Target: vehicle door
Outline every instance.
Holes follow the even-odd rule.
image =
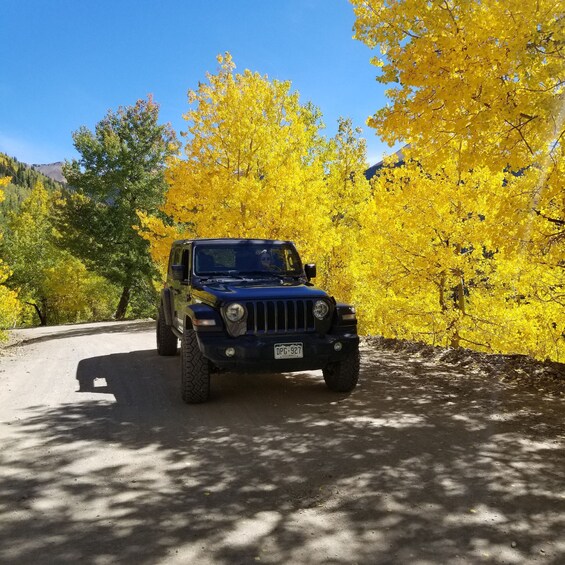
[[[183,248],[179,246],[174,248],[171,253],[169,272],[169,287],[171,291],[172,301],[172,325],[182,331],[182,313],[178,312],[183,302],[182,297],[183,292],[186,287],[183,280],[177,280],[174,275],[173,270],[173,266],[177,267],[181,263]],[[180,327],[179,326],[179,319],[181,320]]]
[[[191,286],[190,288],[191,271],[192,249],[190,245],[182,246],[178,264],[181,264],[183,268],[183,274],[182,281],[179,281],[180,292],[175,294],[175,314],[177,326],[181,331],[183,328],[184,318],[187,305],[191,303]]]

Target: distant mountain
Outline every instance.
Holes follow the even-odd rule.
[[[369,180],[382,168],[384,164],[384,160],[372,166],[365,171],[365,177]],[[396,152],[393,156],[396,156],[397,160],[395,166],[399,166],[404,164],[404,155],[403,150],[410,146],[408,145]]]
[[[56,163],[49,165],[28,165],[17,160],[3,153],[0,153],[0,178],[5,176],[10,177],[11,181],[7,186],[3,187],[3,200],[0,204],[0,234],[3,230],[2,226],[11,213],[17,213],[23,201],[27,198],[38,181],[41,181],[46,189],[51,192],[63,189],[63,183],[54,179],[62,178],[61,169],[62,163]]]
[[[56,181],[62,183],[66,183],[66,180],[63,175],[62,170],[63,162],[57,162],[49,164],[31,164],[31,168]]]
[[[62,184],[65,182],[62,173],[62,163],[55,163],[47,165],[29,165],[18,160],[3,153],[0,153],[0,177],[7,176],[11,177],[11,184],[13,185],[31,190],[37,181],[41,181],[48,190],[55,190],[60,189]]]

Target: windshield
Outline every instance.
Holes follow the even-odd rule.
[[[251,275],[259,275],[263,274],[297,276],[302,275],[302,265],[298,254],[293,245],[285,243],[268,242],[236,242],[199,244],[195,247],[194,256],[194,274],[201,276],[208,276],[221,275],[228,276]]]

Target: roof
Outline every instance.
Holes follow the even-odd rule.
[[[173,245],[180,245],[192,243],[199,244],[203,243],[208,244],[219,244],[217,245],[233,243],[250,243],[259,245],[270,244],[293,244],[293,242],[288,240],[257,239],[252,238],[199,238],[195,239],[187,239],[174,241]]]

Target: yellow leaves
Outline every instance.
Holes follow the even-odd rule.
[[[3,330],[15,325],[21,310],[21,306],[16,292],[7,288],[4,284],[12,273],[10,269],[0,258],[0,341],[7,336]],[[10,183],[11,177],[2,177],[0,180],[0,202],[4,201],[4,195],[1,187],[5,186]],[[0,232],[0,242],[2,238],[2,234]]]
[[[235,75],[231,56],[218,57],[220,67],[216,75],[208,75],[208,82],[189,94],[189,102],[195,106],[184,115],[189,124],[187,140],[184,149],[187,160],[172,160],[166,175],[170,187],[163,210],[174,222],[176,233],[202,237],[258,237],[295,239],[299,245],[306,242],[320,251],[327,240],[325,234],[330,226],[327,187],[324,176],[326,146],[319,138],[320,121],[316,108],[300,105],[297,93],[292,93],[288,82],[270,81],[265,77],[247,70]],[[154,231],[150,237],[153,256],[162,261],[165,240],[170,241],[171,232],[154,220],[144,217],[144,228]]]
[[[18,298],[18,293],[6,287],[4,284],[11,275],[11,270],[0,258],[0,340],[5,339],[6,335],[3,330],[15,326],[21,311],[21,304]]]
[[[102,278],[89,272],[81,261],[63,252],[52,265],[48,266],[42,271],[43,285],[43,292],[48,299],[51,312],[51,322],[64,321],[78,322],[83,320],[106,318],[112,315],[116,292],[109,283]]]
[[[469,168],[481,164],[500,171],[509,165],[515,170],[528,166],[547,152],[547,143],[557,140],[563,131],[563,124],[559,124],[564,101],[562,79],[565,68],[565,52],[562,47],[565,35],[561,11],[554,0],[525,4],[519,0],[500,2],[496,0],[456,0],[452,2],[352,0],[356,16],[355,37],[373,48],[378,47],[387,54],[381,63],[376,58],[371,61],[381,67],[381,82],[395,83],[391,97],[394,104],[379,111],[372,123],[387,140],[408,142],[418,147],[421,162],[426,159],[426,166],[434,166],[449,157],[462,141],[472,140],[460,155]]]
[[[494,69],[487,69],[484,82],[480,80],[481,54],[472,53],[473,37],[467,37],[466,14],[454,3],[452,14],[433,3],[425,3],[426,19],[441,15],[448,31],[406,22],[405,30],[380,29],[386,45],[385,72],[395,73],[391,61],[405,61],[401,36],[410,44],[411,69],[398,68],[402,79],[410,78],[411,88],[395,90],[393,101],[404,111],[394,112],[395,105],[376,114],[374,121],[392,139],[398,130],[429,141],[429,148],[417,144],[405,152],[406,162],[401,167],[387,162],[370,186],[364,178],[365,145],[349,122],[342,121],[335,139],[327,140],[320,135],[321,123],[317,109],[300,103],[289,83],[273,81],[247,70],[235,75],[232,59],[219,59],[220,69],[190,95],[192,107],[185,116],[190,126],[184,149],[186,159],[170,159],[167,174],[169,189],[162,211],[168,220],[140,214],[142,235],[150,242],[152,255],[164,270],[171,242],[182,237],[249,237],[293,239],[305,260],[318,262],[318,284],[342,300],[356,303],[363,332],[489,351],[523,353],[562,360],[565,353],[563,246],[564,172],[561,147],[552,147],[552,157],[516,174],[487,160],[492,140],[501,138],[491,127],[488,105],[503,107],[498,91],[485,90],[495,73],[514,71],[493,47],[485,29],[475,31],[491,52]],[[373,10],[386,12],[385,2],[356,2],[363,25],[372,26]],[[404,6],[412,17],[423,4],[416,0]],[[503,142],[500,154],[508,158],[514,154]],[[491,15],[489,2],[473,8]],[[400,2],[392,2],[390,10],[400,9]],[[460,42],[452,39],[457,33],[465,36]],[[514,40],[504,36],[505,47]]]
[[[445,162],[439,171],[426,171],[417,163],[409,160],[404,166],[383,168],[373,182],[373,200],[367,204],[361,235],[361,242],[370,242],[353,261],[353,268],[364,283],[352,293],[358,308],[363,331],[393,337],[420,340],[435,344],[455,345],[493,352],[522,353],[543,359],[547,357],[563,360],[565,353],[565,314],[564,303],[565,273],[558,260],[549,261],[550,256],[534,240],[543,224],[543,219],[533,212],[527,187],[532,183],[528,176],[494,175],[485,168],[478,167],[472,171],[459,171],[456,161]]]
[[[393,84],[387,95],[391,102],[367,121],[386,141],[410,143],[406,166],[396,170],[384,169],[374,184],[375,205],[370,208],[369,221],[363,228],[367,237],[378,237],[380,249],[370,251],[381,269],[366,274],[382,293],[382,300],[376,304],[364,291],[357,295],[376,309],[374,316],[369,310],[370,331],[475,347],[493,351],[517,352],[563,360],[565,345],[564,295],[565,227],[565,165],[563,141],[565,130],[563,79],[565,71],[565,30],[560,3],[550,0],[526,4],[518,0],[454,0],[446,3],[421,0],[353,0],[356,38],[387,55],[370,61],[380,67],[379,81]]]
[[[21,305],[16,292],[9,289],[0,282],[0,336],[0,340],[5,339],[6,334],[3,330],[11,328],[17,323],[21,310]],[[3,277],[0,271],[0,281],[1,281]],[[0,263],[0,270],[2,269],[2,265]]]
[[[4,199],[5,197],[3,192],[2,187],[8,185],[11,179],[11,177],[0,177],[0,204]]]
[[[181,233],[179,227],[169,226],[165,225],[161,219],[139,211],[137,213],[140,220],[140,235],[149,241],[151,254],[163,277],[166,272],[167,263],[171,245],[175,240],[194,236],[187,229]]]
[[[166,263],[171,241],[183,237],[250,237],[294,240],[306,261],[316,261],[319,265],[320,283],[344,301],[351,295],[355,280],[346,272],[357,247],[363,207],[369,198],[369,186],[362,173],[367,168],[364,142],[348,120],[341,120],[335,140],[327,140],[321,136],[322,123],[319,111],[310,104],[301,104],[298,93],[292,91],[290,82],[271,80],[248,70],[235,75],[233,60],[227,55],[218,59],[220,66],[216,75],[207,75],[207,81],[189,94],[190,110],[184,115],[189,125],[184,150],[187,159],[171,159],[166,173],[169,190],[162,211],[170,220],[169,225],[154,217],[140,215],[143,235],[150,243],[152,255],[162,268]]]

